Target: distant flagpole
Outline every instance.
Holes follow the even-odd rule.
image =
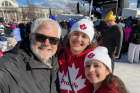
[[[113,0],[116,1],[116,5],[115,10],[117,16],[118,14],[118,0]]]
[[[93,4],[93,0],[91,0],[89,10],[89,17],[91,17],[92,9]]]
[[[117,15],[118,12],[118,0],[114,0],[116,1],[116,17],[118,14]]]

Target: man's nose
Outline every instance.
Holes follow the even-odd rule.
[[[44,43],[46,46],[50,45],[50,43],[49,39],[46,39],[44,42]]]

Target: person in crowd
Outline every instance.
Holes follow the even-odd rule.
[[[131,40],[129,44],[128,51],[128,61],[131,63],[135,63],[133,62],[139,63],[140,61],[140,22],[136,19],[135,18],[135,23],[132,25],[134,25],[133,30],[131,34]]]
[[[21,42],[22,38],[21,37],[21,31],[17,24],[13,24],[13,30],[12,28],[11,36],[15,38],[18,43]]]
[[[15,51],[11,51],[5,54],[0,60],[0,93],[58,93],[57,89],[56,82],[58,67],[57,60],[55,56],[53,55],[56,53],[59,40],[61,33],[61,29],[58,23],[58,22],[55,21],[48,18],[40,18],[36,20],[35,20],[32,25],[31,27],[31,31],[30,35],[29,40],[25,41],[27,40],[21,42],[21,46]]]
[[[101,41],[102,39],[102,44],[100,45],[107,47],[109,52],[109,56],[110,55],[112,59],[118,59],[120,56],[121,49],[123,40],[123,30],[121,28],[123,27],[119,27],[115,21],[116,21],[116,16],[112,13],[114,12],[110,11],[106,14],[104,21],[105,19],[105,21],[107,25],[106,31],[102,31],[102,37]]]
[[[29,35],[31,31],[31,29],[32,21],[28,22],[27,23],[25,26],[25,38],[27,38],[28,37],[29,39]]]
[[[19,23],[18,28],[19,26],[20,32],[21,40],[24,40],[26,37],[26,29],[25,31],[26,28],[24,23]]]
[[[59,70],[58,74],[59,78],[60,86],[60,93],[92,93],[93,89],[92,84],[85,78],[84,69],[84,60],[85,56],[88,52],[92,50],[92,45],[91,43],[94,36],[94,28],[92,21],[91,21],[88,19],[82,19],[73,24],[68,35],[68,38],[66,44],[63,45],[65,46],[60,46],[60,48],[58,52]]]
[[[85,75],[88,80],[93,84],[94,88],[94,89],[92,93],[128,93],[124,83],[123,82],[120,78],[112,73],[112,66],[111,66],[112,64],[110,56],[109,56],[107,48],[102,46],[99,46],[97,47],[92,51],[87,54],[85,58],[84,64],[85,70]]]
[[[67,20],[62,20],[64,21],[59,22],[62,30],[62,33],[61,37],[63,40],[64,36],[65,38],[68,33],[68,24]]]

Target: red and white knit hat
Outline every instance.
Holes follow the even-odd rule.
[[[108,67],[111,72],[112,72],[112,66],[111,59],[108,53],[108,51],[106,47],[99,46],[92,51],[87,54],[85,58],[84,64],[85,66],[85,63],[90,61],[94,59],[97,60],[98,60]]]
[[[78,21],[72,25],[70,33],[76,31],[82,32],[86,34],[86,36],[87,34],[91,42],[94,36],[94,26],[92,21],[88,19],[82,19]]]

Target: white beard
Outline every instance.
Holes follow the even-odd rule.
[[[51,66],[51,63],[49,63],[49,59],[54,55],[52,52],[48,52],[47,56],[44,56],[44,55],[40,53],[41,49],[31,47],[31,49],[35,56],[42,62],[49,66]],[[43,50],[42,49],[42,51],[43,51]]]

